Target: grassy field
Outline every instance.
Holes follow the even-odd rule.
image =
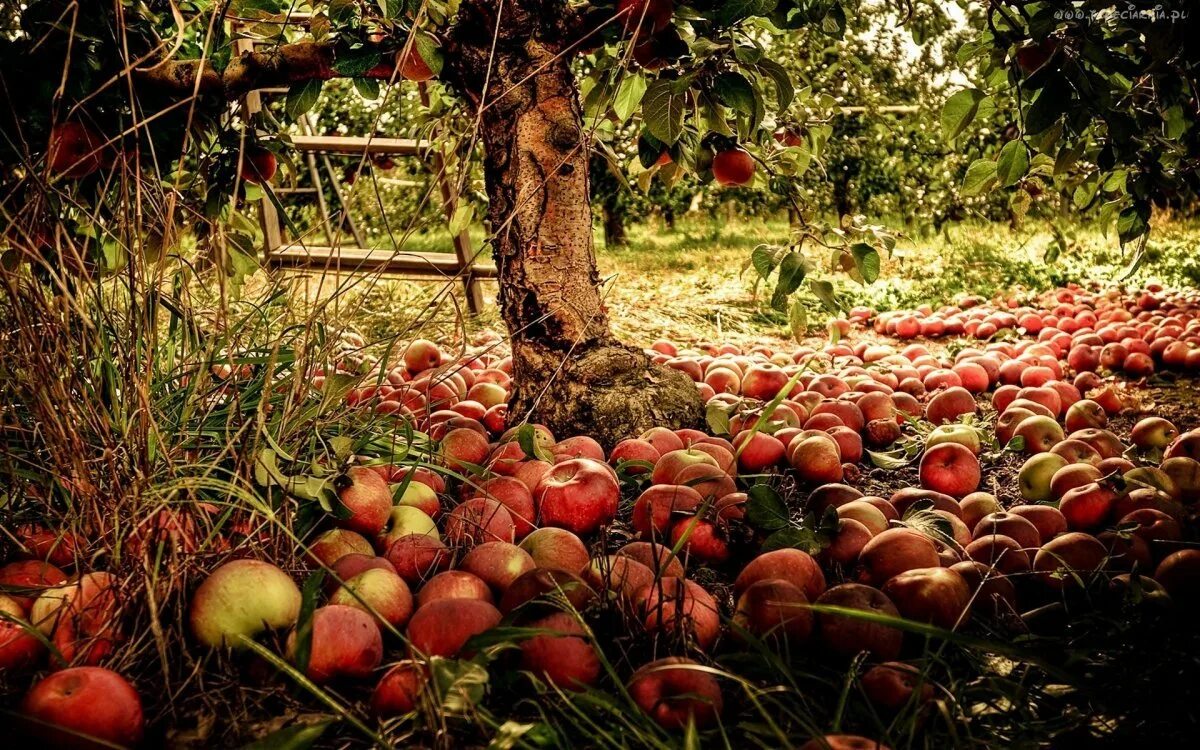
[[[990,298],[1001,291],[1013,293],[1050,288],[1068,283],[1137,284],[1154,279],[1171,286],[1200,284],[1200,259],[1194,251],[1200,243],[1200,223],[1168,222],[1156,228],[1140,267],[1128,275],[1133,250],[1122,251],[1115,238],[1088,226],[1066,228],[1060,246],[1050,223],[1031,221],[1019,229],[988,223],[949,225],[944,232],[926,237],[902,237],[893,256],[883,258],[881,279],[866,287],[821,267],[822,259],[809,249],[816,273],[831,280],[848,305],[866,304],[881,310],[945,303],[964,291]],[[632,226],[624,247],[606,247],[597,235],[597,254],[614,328],[622,337],[645,345],[660,337],[689,341],[710,339],[739,341],[790,339],[786,316],[765,303],[769,296],[747,266],[751,251],[760,244],[776,245],[788,242],[789,226],[782,219],[721,221],[689,217],[670,228],[654,222]],[[345,282],[353,285],[347,320],[371,339],[395,334],[396,321],[419,312],[421,328],[453,338],[465,329],[502,328],[493,308],[472,322],[458,320],[457,307],[446,293],[458,290],[455,284],[356,277]],[[411,250],[450,251],[444,239],[433,234],[413,235]],[[817,333],[831,315],[808,294],[809,320]],[[327,296],[333,282],[307,281],[308,293]],[[489,304],[496,293],[494,282],[484,282]],[[472,232],[477,242],[483,231]]]

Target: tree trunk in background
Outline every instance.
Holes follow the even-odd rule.
[[[627,242],[624,213],[615,202],[602,206],[604,239],[606,247],[623,247]]]
[[[587,173],[590,149],[582,124],[578,90],[564,51],[574,34],[575,16],[563,0],[465,0],[448,44],[446,77],[481,115],[480,133],[486,154],[484,167],[493,249],[500,280],[499,305],[511,336],[514,384],[509,418],[544,424],[560,436],[586,431],[607,447],[653,426],[694,427],[702,421],[703,403],[693,382],[681,373],[652,363],[641,350],[622,344],[611,335],[595,262]]]

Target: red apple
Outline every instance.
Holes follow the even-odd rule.
[[[99,746],[134,747],[142,741],[144,721],[141,700],[136,690],[124,677],[110,670],[97,667],[75,667],[56,672],[35,683],[21,702],[22,728],[42,747],[69,750],[91,749]]]
[[[592,533],[616,517],[620,495],[620,487],[612,471],[604,464],[585,458],[569,460],[558,464],[544,476],[534,492],[542,525],[564,528],[578,535]]]
[[[903,638],[903,632],[889,626],[841,614],[817,611],[817,631],[823,646],[837,654],[849,657],[866,650],[874,659],[887,660],[894,659],[900,654]],[[899,618],[899,611],[889,598],[878,589],[855,583],[848,583],[832,587],[816,600],[816,605],[856,609],[878,615]]]
[[[956,629],[969,618],[968,608],[971,598],[971,592],[962,576],[948,568],[938,566],[909,570],[893,577],[884,584],[882,592],[892,600],[902,615],[906,618],[929,623],[945,629]]]
[[[587,630],[572,613],[557,612],[530,623],[529,627],[551,631],[523,641],[520,645],[520,664],[522,669],[531,672],[546,683],[562,689],[578,690],[595,683],[602,673],[602,667]]]
[[[340,526],[368,537],[373,537],[381,532],[386,524],[393,505],[392,494],[387,483],[378,473],[367,467],[356,466],[351,468],[344,474],[335,479],[334,486],[340,502],[349,512],[350,516],[337,520]]]
[[[674,730],[683,729],[690,724],[702,729],[715,723],[723,710],[723,700],[720,687],[715,677],[699,664],[683,657],[669,657],[644,665],[632,675],[627,685],[628,694],[642,710],[664,728]]]
[[[459,654],[468,640],[498,625],[501,619],[501,613],[490,603],[473,599],[444,599],[432,601],[418,608],[408,624],[408,639],[413,649],[419,654],[426,656],[452,657]]]
[[[977,489],[981,478],[981,470],[979,461],[969,448],[956,443],[944,443],[927,449],[920,462],[920,479],[923,487],[947,494],[953,497],[963,497]]]

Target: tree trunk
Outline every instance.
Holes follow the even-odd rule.
[[[606,247],[623,247],[627,242],[624,217],[624,213],[617,204],[617,201],[602,206],[604,239]]]
[[[582,124],[578,90],[565,53],[575,35],[576,16],[563,0],[465,0],[447,46],[447,77],[479,114],[492,243],[500,281],[499,305],[511,337],[515,386],[510,403],[511,418],[541,423],[560,435],[586,431],[607,447],[657,424],[674,428],[700,425],[703,403],[692,381],[681,373],[652,363],[641,350],[619,343],[610,332],[595,262],[588,185],[589,145]]]

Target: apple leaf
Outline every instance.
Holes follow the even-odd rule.
[[[1022,179],[1028,171],[1030,163],[1028,149],[1022,141],[1015,139],[1006,144],[1001,150],[997,160],[996,173],[1002,187],[1012,186]]]
[[[995,162],[989,159],[976,159],[968,168],[963,180],[961,191],[963,196],[971,196],[978,195],[988,190],[997,178],[997,166]]]
[[[687,99],[686,94],[676,93],[671,80],[657,79],[648,85],[643,101],[643,118],[649,133],[665,144],[670,145],[678,141],[683,131],[683,117]]]
[[[313,108],[319,98],[323,85],[323,81],[317,77],[293,84],[290,88],[285,99],[285,112],[290,119],[297,119]]]
[[[706,412],[706,421],[714,435],[726,435],[730,433],[730,415],[725,405],[718,401],[713,400],[707,405]]]
[[[282,728],[260,739],[242,746],[241,750],[304,750],[313,746],[316,742],[335,721],[331,719],[325,719],[314,723],[296,724]]]
[[[879,253],[872,247],[864,243],[857,243],[851,247],[851,252],[855,265],[865,284],[871,284],[879,278],[881,265]]]
[[[639,72],[627,74],[622,80],[613,99],[613,110],[621,124],[626,122],[637,110],[647,90],[647,82],[645,76]]]
[[[748,489],[748,500],[746,506],[746,520],[753,527],[762,531],[772,532],[784,529],[790,525],[790,516],[787,506],[777,492],[766,484],[757,484]]]
[[[986,94],[978,89],[973,88],[960,91],[949,97],[944,104],[941,114],[941,124],[946,140],[952,140],[962,133],[976,117],[979,111],[981,102],[986,98]]]

